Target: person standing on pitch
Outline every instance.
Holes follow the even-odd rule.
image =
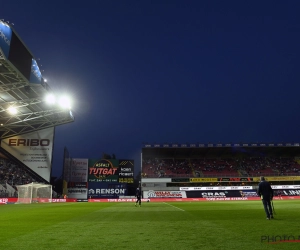
[[[141,192],[139,188],[137,188],[136,193],[136,197],[137,199],[135,205],[136,207],[138,203],[141,208]]]
[[[273,189],[272,189],[270,184],[266,181],[264,177],[260,177],[260,182],[258,187],[257,194],[261,197],[266,215],[267,215],[267,220],[271,219],[269,218],[274,218],[272,209],[271,202],[273,198]]]

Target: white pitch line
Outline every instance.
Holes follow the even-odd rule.
[[[185,212],[186,211],[182,209],[168,203],[164,202],[163,203],[168,205],[177,209]]]

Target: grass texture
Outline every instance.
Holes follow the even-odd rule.
[[[133,250],[148,249],[162,249],[166,250],[175,249],[181,250],[188,249],[240,249],[244,250],[265,249],[300,249],[300,201],[295,200],[287,201],[274,201],[276,214],[274,220],[267,221],[261,201],[202,202],[155,202],[143,203],[141,207],[135,207],[133,203],[82,203],[18,204],[4,205],[0,206],[0,250],[32,250],[53,249],[57,250],[66,249],[78,250],[85,249],[89,250],[96,249],[129,249]],[[279,240],[289,240],[285,242]]]

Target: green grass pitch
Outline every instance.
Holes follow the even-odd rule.
[[[6,250],[30,250],[53,249],[57,250],[64,249],[85,249],[89,250],[96,249],[139,249],[167,249],[240,249],[244,250],[265,249],[300,249],[300,200],[282,201],[273,201],[276,213],[274,220],[267,221],[261,201],[202,202],[155,202],[143,203],[141,207],[135,207],[133,203],[65,203],[13,205],[0,205],[0,250]],[[279,242],[280,239],[299,240],[298,242]],[[276,244],[272,244],[272,237],[276,240]]]

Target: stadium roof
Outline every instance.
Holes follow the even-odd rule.
[[[57,106],[59,105],[50,106],[44,101],[47,94],[51,93],[51,89],[42,77],[41,79],[41,83],[31,83],[18,69],[7,57],[0,46],[0,139],[6,138],[43,129],[69,123],[74,121],[74,117],[71,111],[67,109],[63,109]],[[9,109],[11,107],[17,108],[18,112],[14,115],[10,114]],[[12,27],[8,26],[14,31]],[[23,45],[26,49],[28,48],[24,45]],[[30,51],[27,52],[31,55]],[[18,55],[21,57],[24,55]],[[22,43],[21,39],[18,37]]]
[[[165,157],[170,158],[196,158],[223,157],[236,155],[241,156],[258,156],[256,157],[268,156],[289,157],[300,156],[300,148],[299,143],[244,143],[212,144],[171,144],[166,143],[164,144],[145,144],[142,149],[143,158],[152,157],[156,157],[161,158]]]

